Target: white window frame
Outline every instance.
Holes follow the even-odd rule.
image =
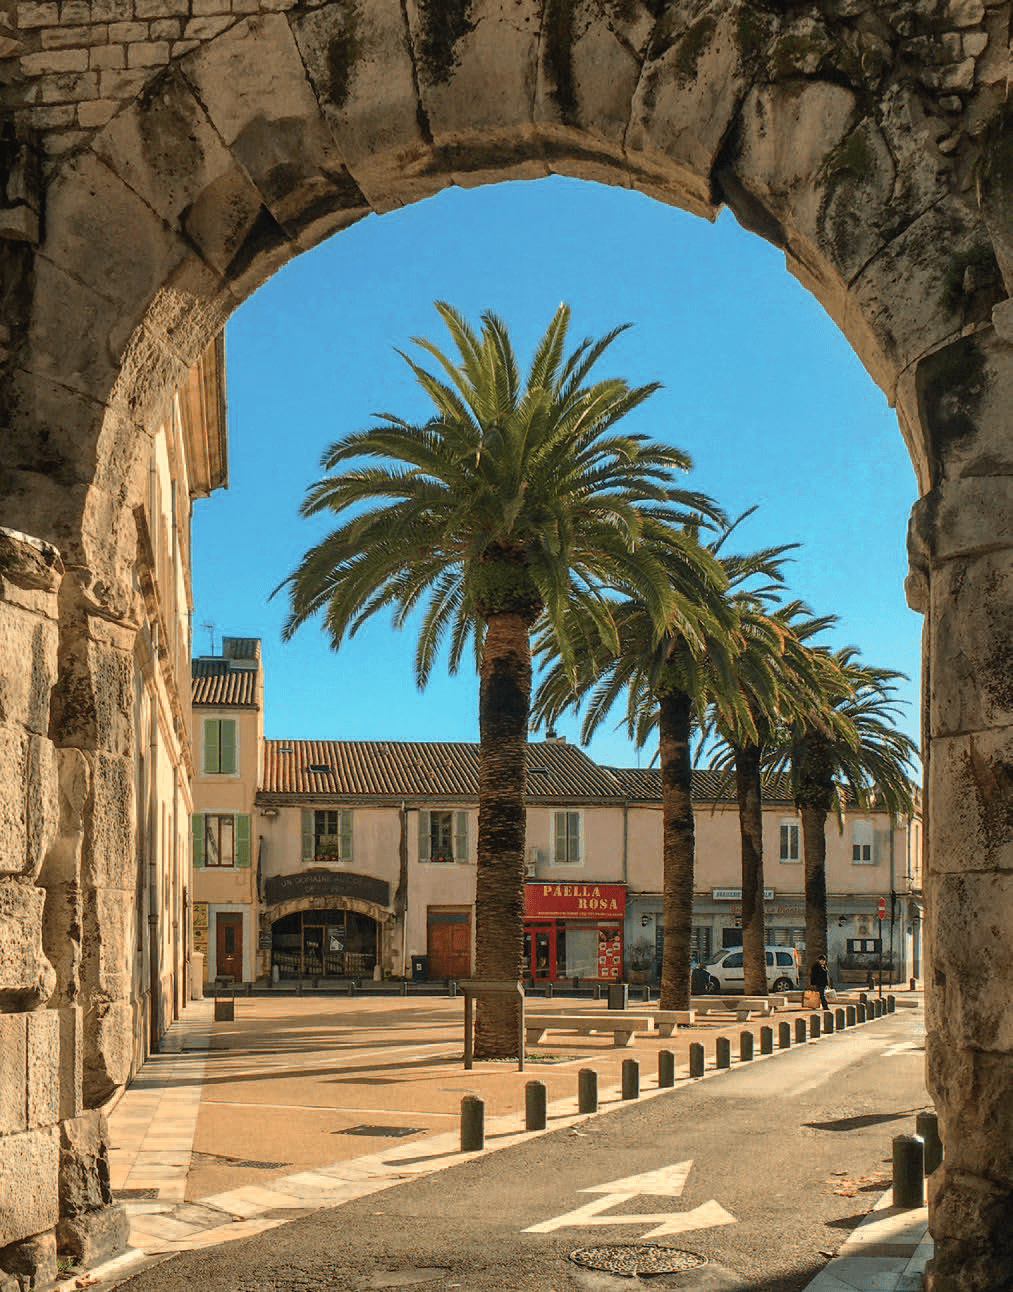
[[[352,808],[306,808],[302,810],[302,864],[324,865],[346,865],[352,863],[354,854],[354,816]],[[337,828],[335,836],[338,847],[339,858],[318,861],[316,856],[318,841],[333,836],[320,833],[318,818],[324,813],[335,814]]]
[[[251,814],[216,810],[193,813],[192,818],[194,865],[197,869],[217,870],[246,869],[251,866],[252,850]],[[231,822],[228,832],[231,836],[231,856],[229,860],[209,862],[210,849],[209,820],[218,822],[217,839],[220,846],[222,835],[222,823]]]
[[[425,864],[468,864],[469,860],[470,841],[469,814],[467,810],[442,808],[435,809],[418,809],[418,862]],[[434,813],[450,815],[450,856],[432,857],[432,818]]]
[[[853,820],[851,824],[852,858],[852,865],[877,865],[876,852],[875,827],[874,822],[866,820]]]
[[[779,845],[778,854],[780,863],[792,865],[801,864],[803,851],[802,842],[801,823],[798,818],[784,818],[779,823]],[[792,855],[792,832],[794,832],[794,855]]]
[[[201,723],[201,774],[205,776],[217,776],[238,778],[240,774],[240,756],[239,725],[237,719],[230,717],[204,717]],[[220,771],[222,742],[221,737],[223,724],[230,724],[232,729],[233,770],[228,771]],[[217,746],[218,755],[216,760],[219,765],[218,769],[208,768],[209,746],[213,747]],[[209,741],[209,729],[213,724],[217,729],[214,741]]]
[[[552,812],[550,844],[550,863],[554,866],[583,866],[585,858],[584,819],[583,811],[576,809],[557,809]],[[561,856],[560,842],[561,838],[565,840]],[[576,855],[570,855],[575,851]]]

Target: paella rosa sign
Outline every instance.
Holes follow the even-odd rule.
[[[525,913],[528,918],[539,917],[577,917],[598,918],[604,916],[622,917],[625,912],[626,891],[624,885],[594,884],[558,884],[541,883],[526,885],[526,898]]]

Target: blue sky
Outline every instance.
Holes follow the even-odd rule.
[[[905,671],[903,728],[917,740],[921,620],[903,601],[906,522],[916,495],[914,475],[892,410],[819,304],[786,272],[782,255],[724,215],[713,225],[629,191],[559,179],[449,191],[405,210],[363,221],[285,267],[234,314],[226,331],[231,487],[196,505],[194,515],[194,650],[204,654],[226,634],[263,638],[267,735],[272,738],[477,740],[477,682],[470,668],[453,678],[438,669],[424,694],[413,683],[413,639],[380,615],[335,655],[314,623],[282,643],[285,599],[267,597],[328,526],[300,519],[297,511],[326,444],[385,410],[424,420],[430,406],[394,347],[409,350],[414,334],[450,344],[432,302],[446,299],[475,322],[487,307],[506,319],[523,367],[561,300],[573,307],[572,342],[632,322],[595,371],[640,383],[659,380],[664,387],[632,416],[629,426],[688,450],[695,465],[685,484],[710,494],[733,516],[756,504],[759,510],[741,527],[738,551],[787,542],[802,543],[788,569],[788,593],[841,620],[831,643],[858,645],[866,662]],[[651,761],[608,725],[587,748],[602,763],[630,766]],[[577,740],[575,722],[560,724],[560,733]]]

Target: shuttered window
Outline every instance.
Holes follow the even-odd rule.
[[[785,820],[780,823],[779,858],[782,863],[796,863],[800,861],[800,830],[799,823],[795,820]]]
[[[853,821],[851,830],[852,838],[852,864],[859,864],[872,865],[876,863],[875,846],[875,832],[873,823],[869,821]]]
[[[203,773],[210,775],[236,775],[238,770],[236,724],[235,719],[206,719],[203,724]]]
[[[251,818],[249,814],[217,813],[205,813],[192,816],[193,862],[195,867],[245,868],[251,865],[252,848],[251,837]]]
[[[351,809],[304,809],[302,813],[302,859],[304,863],[347,863],[353,860],[353,813]]]
[[[579,811],[556,811],[554,815],[554,833],[553,864],[579,864],[581,860],[581,815]]]
[[[421,809],[419,813],[418,858],[420,862],[465,863],[469,860],[468,829],[468,814],[466,810],[442,811]]]

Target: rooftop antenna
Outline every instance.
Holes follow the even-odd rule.
[[[215,630],[216,624],[212,621],[205,621],[199,626],[203,629],[205,629],[209,632],[210,640],[210,655],[215,656]]]

